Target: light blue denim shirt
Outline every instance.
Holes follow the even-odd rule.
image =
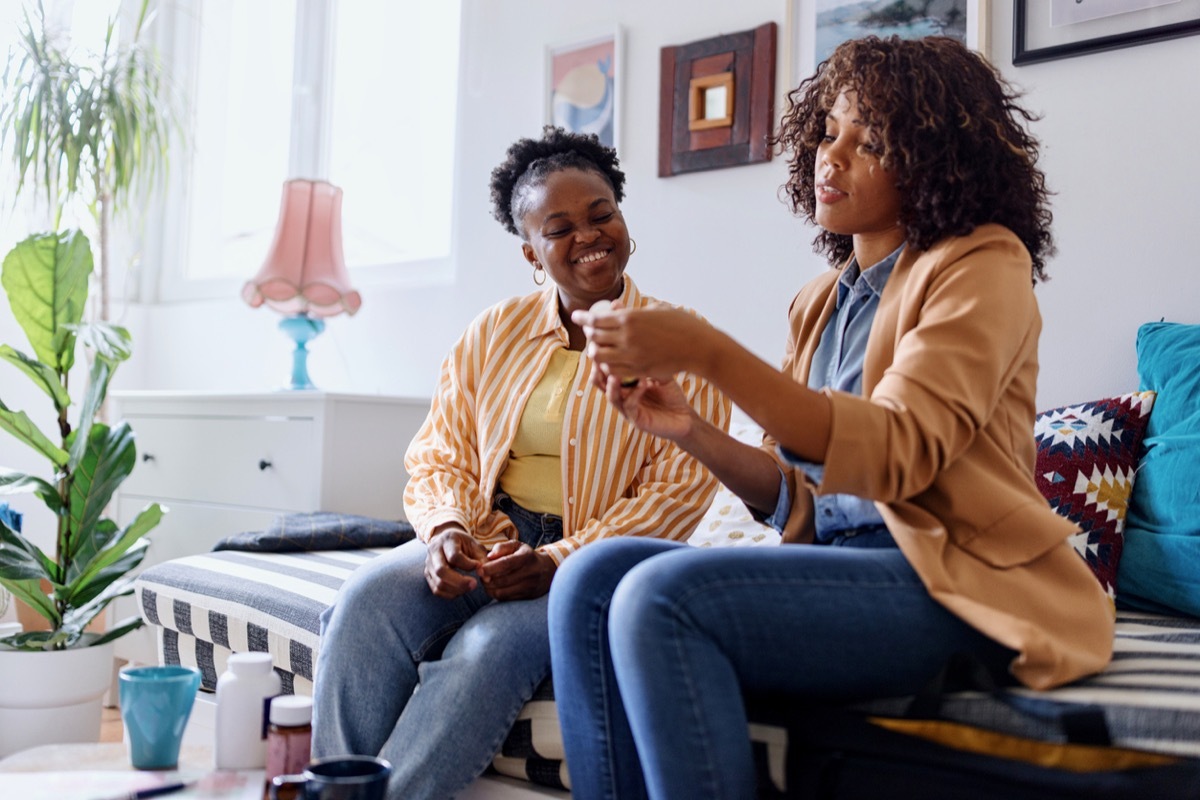
[[[825,387],[851,394],[862,395],[862,376],[868,338],[884,287],[904,247],[903,244],[884,259],[863,272],[855,259],[842,270],[837,287],[836,310],[823,331],[810,367],[808,386],[816,391]],[[885,525],[873,502],[852,495],[836,494],[815,497],[815,525],[817,542],[829,542],[840,532],[878,527]],[[781,479],[780,497],[774,513],[764,522],[781,531],[791,509],[791,501],[786,482]],[[800,468],[814,482],[818,483],[823,479],[824,465],[805,461],[780,446],[779,452],[784,459]]]

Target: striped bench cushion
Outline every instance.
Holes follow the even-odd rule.
[[[148,568],[135,582],[135,593],[144,620],[157,627],[161,663],[189,665],[200,669],[203,689],[213,690],[231,652],[258,651],[269,652],[286,693],[311,694],[314,667],[319,644],[319,615],[334,599],[341,584],[354,569],[386,550],[378,549],[274,553],[223,551],[179,558]],[[492,764],[497,773],[556,788],[569,788],[551,681],[546,680],[523,709]],[[751,727],[761,771],[780,787],[783,780],[785,736],[781,730]]]
[[[136,583],[136,596],[147,623],[160,627],[161,661],[199,667],[204,688],[212,690],[230,652],[253,650],[269,652],[288,692],[310,694],[318,644],[319,614],[333,601],[340,584],[354,569],[384,550],[380,549],[271,554],[228,551],[179,558],[147,569]],[[1113,663],[1100,675],[1050,692],[1013,691],[1036,702],[1104,705],[1115,744],[1175,754],[1200,756],[1200,620],[1135,613],[1119,614]],[[548,680],[523,710],[492,766],[503,774],[559,788],[568,786],[551,684]],[[962,693],[951,698],[943,710],[944,717],[1003,731],[1046,739],[1056,738],[1054,725],[1016,712],[1009,705],[977,693]],[[787,732],[770,724],[750,726],[762,775],[777,789],[783,790]],[[902,701],[881,701],[870,706],[877,713],[899,713]]]

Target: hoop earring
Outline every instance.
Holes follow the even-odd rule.
[[[629,256],[633,255],[636,251],[637,247],[636,241],[631,237],[630,240],[631,246]]]
[[[533,281],[538,286],[542,286],[546,280],[546,276],[543,268],[539,265],[535,265]],[[541,280],[537,280],[540,274]]]

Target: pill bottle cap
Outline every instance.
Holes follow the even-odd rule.
[[[286,726],[297,726],[310,724],[312,715],[312,699],[306,696],[294,695],[282,695],[272,699],[270,707],[270,722],[275,725]]]
[[[270,672],[272,665],[272,658],[269,653],[261,652],[246,652],[231,654],[228,659],[228,666],[235,674],[252,674]]]

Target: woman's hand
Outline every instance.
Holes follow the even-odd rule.
[[[557,564],[550,556],[535,550],[525,543],[511,540],[496,545],[486,554],[486,558],[477,571],[487,594],[497,600],[509,600],[530,599],[542,596],[548,592]]]
[[[425,577],[433,594],[444,599],[452,599],[474,590],[477,585],[476,579],[467,573],[477,572],[487,555],[487,550],[462,528],[452,526],[439,529],[428,541],[425,570]]]
[[[643,378],[632,388],[625,386],[616,376],[609,376],[603,388],[611,404],[638,429],[655,436],[676,442],[683,440],[694,430],[698,417],[679,384],[674,379],[662,382],[652,378]]]
[[[689,312],[664,305],[634,309],[622,309],[618,302],[607,313],[597,314],[582,310],[573,311],[572,321],[582,326],[589,340],[588,353],[603,369],[606,375],[614,375],[620,378],[655,378],[663,382],[670,381],[677,372],[699,372],[698,368],[711,349],[704,343],[713,331],[707,323]]]

